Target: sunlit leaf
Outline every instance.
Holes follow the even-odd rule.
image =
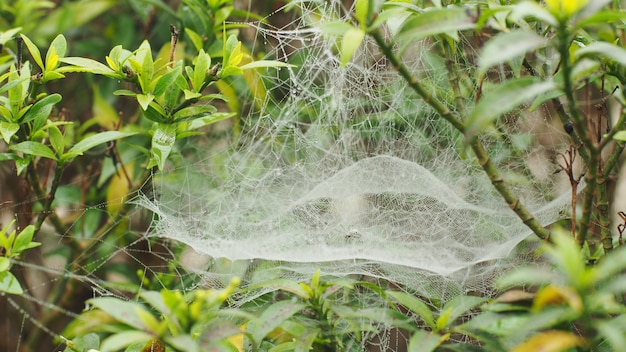
[[[294,65],[290,64],[279,61],[271,60],[260,60],[256,61],[253,61],[249,63],[242,65],[238,68],[245,70],[257,68],[270,68],[293,67],[297,67]]]
[[[97,74],[107,75],[110,76],[116,74],[114,70],[99,62],[91,59],[79,57],[65,57],[58,60],[62,62],[73,66],[65,66],[58,69],[57,71],[62,72],[87,72]]]

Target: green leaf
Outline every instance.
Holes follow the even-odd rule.
[[[158,124],[158,122],[152,138],[152,142],[150,151],[151,153],[151,158],[147,168],[151,168],[157,166],[159,170],[163,170],[165,162],[171,151],[176,141],[176,126],[168,124]]]
[[[370,17],[372,16],[373,7],[372,0],[355,0],[355,16],[361,28],[366,28],[369,24],[368,22]]]
[[[122,350],[132,344],[137,343],[145,344],[154,337],[152,335],[146,332],[140,331],[123,331],[110,336],[103,340],[99,350],[101,352],[114,352]]]
[[[17,279],[13,274],[8,271],[0,271],[0,292],[4,292],[6,293],[19,295],[23,293],[23,290]]]
[[[136,308],[135,312],[141,321],[144,327],[149,331],[158,336],[163,332],[163,329],[167,327],[165,324],[161,324],[151,313],[144,309],[140,309]]]
[[[104,144],[111,141],[138,134],[135,132],[109,131],[99,133],[94,134],[82,140],[74,145],[68,152],[72,152],[80,155],[86,151],[98,145]]]
[[[414,313],[421,317],[424,321],[430,328],[435,329],[435,323],[433,315],[431,311],[427,305],[416,297],[404,292],[398,291],[386,291],[386,295],[392,298],[409,310]]]
[[[236,115],[235,113],[230,113],[219,112],[197,118],[196,118],[189,122],[185,130],[190,131],[188,130],[193,130],[215,123],[232,117]]]
[[[453,321],[451,318],[452,313],[454,308],[450,307],[442,311],[436,321],[436,324],[435,331],[440,331],[446,328]]]
[[[423,330],[418,330],[414,332],[409,341],[408,352],[428,352],[433,351],[441,344],[442,340],[440,335],[435,334],[427,332]]]
[[[538,19],[554,27],[558,27],[558,23],[555,17],[544,6],[540,6],[538,3],[530,1],[525,1],[518,4],[510,6],[511,12],[509,16],[509,20],[515,23],[520,24],[524,21],[521,20],[528,18],[533,18]]]
[[[332,35],[341,36],[347,31],[355,27],[343,21],[332,21],[334,22],[324,23],[319,26],[319,29],[323,31],[325,33]]]
[[[201,50],[203,47],[204,42],[201,36],[194,31],[189,28],[185,27],[185,34],[187,38],[191,41],[197,51]]]
[[[143,330],[145,326],[137,312],[140,310],[147,312],[146,308],[137,302],[125,301],[121,299],[112,297],[97,297],[99,298],[94,298],[87,301],[90,305],[103,311],[121,323],[138,330]]]
[[[24,123],[34,121],[33,130],[36,131],[43,127],[51,112],[54,105],[61,101],[62,98],[60,94],[55,93],[47,96],[42,99],[38,101],[32,106],[28,112],[23,118],[21,122]]]
[[[155,70],[150,45],[148,41],[144,40],[138,49],[136,53],[136,57],[137,61],[130,60],[131,63],[136,72],[139,77],[139,82],[143,93],[145,94],[149,93],[150,85],[153,79],[154,71]]]
[[[36,45],[27,37],[25,35],[21,34],[21,39],[22,37],[23,41],[31,55],[34,60],[40,68],[43,73],[44,70],[44,66],[40,52]]]
[[[590,44],[585,47],[576,50],[575,55],[576,59],[586,56],[593,58],[599,55],[606,57],[617,62],[622,66],[626,66],[626,49],[617,46],[606,42],[595,42]]]
[[[50,49],[55,49],[55,53],[59,58],[63,58],[65,56],[67,48],[67,45],[65,37],[61,34],[60,34],[55,37],[55,38],[50,45]],[[46,58],[47,62],[48,58]],[[46,67],[49,68],[50,70],[50,67]]]
[[[257,60],[259,61],[254,61],[243,65],[239,67],[240,69],[245,70],[259,68],[272,68],[293,67],[297,67],[294,65],[290,64],[279,61],[271,60]]]
[[[281,323],[306,307],[307,305],[289,300],[287,301],[280,301],[272,304],[266,309],[263,312],[259,318],[251,321],[246,325],[246,330],[250,335],[255,346],[259,346],[264,337],[281,325]]]
[[[205,106],[192,106],[182,109],[178,111],[172,116],[175,121],[184,121],[204,117],[213,112],[217,109],[211,105],[207,105]]]
[[[341,57],[340,61],[342,67],[346,67],[347,64],[351,59],[358,48],[361,44],[365,36],[365,32],[363,30],[352,28],[345,32],[343,37],[341,49]]]
[[[48,71],[44,73],[42,79],[43,82],[46,82],[63,78],[66,76],[61,73],[60,73],[57,71]]]
[[[7,257],[0,257],[0,272],[6,271],[10,268],[11,262]]]
[[[153,100],[154,100],[155,96],[151,93],[146,93],[148,94],[138,94],[137,93],[136,98],[142,109],[143,110],[145,111]]]
[[[0,121],[0,134],[4,140],[7,145],[10,144],[10,140],[14,134],[18,131],[19,131],[20,125],[15,123],[10,122],[6,122],[2,121],[1,123]]]
[[[97,61],[91,59],[80,57],[65,57],[58,60],[62,62],[72,66],[70,67],[66,66],[62,67],[57,70],[59,72],[85,72],[110,76],[116,75],[116,71],[113,70],[107,66]]]
[[[545,245],[544,249],[558,270],[567,275],[569,284],[579,288],[584,288],[591,283],[587,281],[589,277],[579,246],[571,236],[563,231],[559,231],[554,233],[551,237],[555,245]]]
[[[195,92],[200,92],[203,86],[210,64],[210,59],[209,55],[205,53],[203,49],[201,49],[195,61],[195,65],[193,71],[193,76],[189,78],[191,79],[192,87]]]
[[[606,25],[607,23],[622,22],[626,21],[626,12],[622,11],[600,11],[590,16],[576,22],[575,25],[576,28],[583,28],[592,25],[596,24],[601,25]]]
[[[25,141],[18,144],[11,145],[9,148],[11,150],[23,153],[29,155],[38,156],[54,160],[58,160],[53,151],[47,146],[39,142],[31,141]]]
[[[0,33],[0,45],[4,45],[7,42],[14,39],[15,35],[23,28],[21,27],[17,27],[1,32]]]
[[[521,56],[530,51],[533,51],[547,44],[547,40],[531,31],[513,30],[514,31],[500,33],[487,42],[482,49],[480,55],[477,73],[481,78],[489,68]]]
[[[520,105],[540,95],[555,89],[555,83],[551,80],[546,81],[533,77],[523,77],[515,79],[511,79],[495,86],[485,93],[481,99],[471,112],[466,124],[465,136],[468,141],[472,139],[480,133],[498,117],[515,109]]]
[[[489,299],[485,297],[471,296],[460,295],[454,298],[449,301],[444,305],[443,310],[446,311],[450,309],[449,321],[452,322],[454,321],[462,315],[468,313],[472,309],[485,302]]]
[[[476,25],[464,8],[456,7],[449,7],[447,8],[430,8],[421,13],[412,14],[404,23],[397,34],[397,40],[403,40],[416,41],[430,36],[442,34],[447,34],[455,38],[457,37],[456,31],[474,29]]]
[[[176,66],[164,75],[160,76],[153,92],[154,96],[158,97],[165,93],[167,89],[171,86],[182,72],[181,66]]]
[[[65,140],[63,139],[63,135],[59,129],[58,127],[53,125],[53,126],[48,127],[48,135],[50,139],[50,145],[52,145],[52,149],[59,155],[63,154],[63,153],[65,146]]]
[[[13,245],[13,249],[12,249],[14,253],[18,253],[22,252],[27,249],[36,247],[40,245],[40,243],[32,241],[34,234],[35,229],[33,225],[29,225],[20,232],[17,236]]]
[[[165,342],[178,350],[176,351],[196,352],[201,351],[197,341],[188,334],[181,334],[171,337],[166,337]],[[210,351],[219,351],[221,350],[217,348],[213,349]],[[230,351],[226,349],[222,349],[221,351]]]

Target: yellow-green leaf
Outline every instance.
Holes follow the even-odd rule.
[[[341,66],[344,68],[351,59],[358,48],[361,44],[365,36],[365,32],[361,29],[351,28],[345,32],[343,38],[342,42],[341,57]]]
[[[34,60],[43,72],[44,66],[41,55],[40,51],[37,47],[29,38],[22,34],[21,35],[21,39],[22,37],[23,41],[31,55]]]
[[[555,330],[540,333],[531,337],[511,350],[511,352],[527,352],[531,351],[552,352],[558,352],[567,350],[571,348],[583,346],[585,342],[582,338],[570,332]]]

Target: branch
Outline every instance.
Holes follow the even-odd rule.
[[[541,239],[548,240],[550,236],[550,232],[542,226],[511,191],[491,161],[480,140],[476,138],[470,144],[474,153],[483,169],[488,176],[492,184],[511,208],[527,227],[528,227]],[[393,66],[414,91],[442,117],[456,128],[459,132],[464,133],[465,127],[460,118],[449,109],[436,97],[432,95],[426,90],[415,76],[410,73],[408,69],[393,52],[394,42],[387,44],[379,29],[369,32],[385,56]]]

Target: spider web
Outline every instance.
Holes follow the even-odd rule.
[[[175,272],[179,281],[199,275],[185,291],[201,286],[223,287],[233,275],[243,278],[244,287],[277,277],[306,282],[319,267],[324,275],[393,284],[430,300],[442,302],[462,293],[493,295],[492,282],[506,270],[531,259],[535,244],[532,235],[495,191],[475,159],[463,149],[463,138],[412,92],[371,42],[366,41],[346,68],[340,66],[336,39],[325,35],[317,26],[346,16],[351,12],[335,0],[318,5],[311,2],[294,2],[266,18],[268,23],[250,22],[257,50],[268,50],[266,57],[292,63],[298,67],[258,72],[267,93],[260,98],[240,97],[245,109],[236,126],[218,125],[204,139],[196,138],[185,148],[187,158],[173,160],[171,169],[153,176],[151,194],[130,194],[125,196],[157,215],[150,229],[130,225],[137,239],[131,243],[116,243],[115,225],[143,217],[140,209],[116,221],[107,233],[90,244],[74,262],[15,262],[35,276],[19,300],[6,296],[9,306],[22,317],[18,331],[33,323],[48,336],[58,337],[58,332],[33,317],[38,309],[55,309],[64,320],[77,316],[71,310],[46,303],[41,293],[65,279],[79,283],[93,297],[110,295],[125,298],[124,287],[112,287],[107,280],[97,279],[100,267],[134,260],[148,272],[167,271],[168,262],[192,273]],[[502,119],[497,126],[507,134],[494,133],[484,139],[487,149],[508,183],[541,223],[547,225],[568,216],[570,194],[564,177],[554,175],[553,157],[568,145],[568,138],[551,119],[548,109],[524,110]],[[433,44],[424,39],[407,47],[402,58],[408,67],[451,107],[455,104],[445,62],[433,54]],[[107,203],[88,206],[71,206],[60,209],[75,218],[75,227],[91,214],[108,214]],[[395,350],[403,341],[389,330],[378,335],[379,350]],[[44,228],[47,252],[71,233],[56,235]],[[192,248],[179,257],[158,242],[182,243]],[[268,25],[278,13],[292,13],[291,22],[280,28]],[[261,288],[244,292],[234,304],[244,304],[265,293]],[[472,76],[472,66],[452,58],[462,74]],[[476,97],[468,93],[463,103],[469,111]],[[473,48],[472,38],[462,38],[459,46]],[[1,207],[19,214],[19,203]],[[103,255],[99,250],[103,243],[114,247]],[[220,131],[239,129],[233,137]],[[159,261],[145,264],[146,254]],[[511,74],[503,69],[500,79]]]
[[[266,57],[296,63],[297,68],[269,70],[261,74],[267,93],[264,101],[250,101],[249,111],[240,118],[241,133],[231,142],[235,147],[219,148],[220,140],[208,139],[194,161],[176,167],[155,177],[156,199],[140,199],[136,201],[159,216],[150,234],[180,241],[214,260],[204,276],[221,283],[231,275],[243,276],[248,284],[275,276],[306,281],[318,267],[326,275],[376,278],[397,284],[423,296],[444,301],[458,294],[470,292],[490,294],[492,280],[533,253],[532,236],[493,188],[477,161],[464,150],[462,137],[410,89],[371,42],[365,41],[346,68],[340,66],[336,39],[324,34],[318,26],[347,16],[351,12],[336,1],[316,5],[305,2],[278,11],[294,11],[293,21],[283,28],[252,22],[260,47],[272,46]],[[567,216],[570,195],[552,160],[568,143],[567,135],[555,127],[545,108],[534,111],[522,110],[497,122],[502,133],[493,130],[485,140],[485,147],[511,187],[542,224],[548,225]],[[402,57],[406,65],[436,94],[452,107],[455,99],[445,61],[433,54],[432,43],[424,39],[407,47]],[[472,76],[472,66],[453,57],[453,64],[461,68],[461,75]],[[471,51],[473,38],[462,38],[459,45]],[[461,104],[471,110],[475,97],[469,94]],[[496,81],[511,75],[502,68]]]

